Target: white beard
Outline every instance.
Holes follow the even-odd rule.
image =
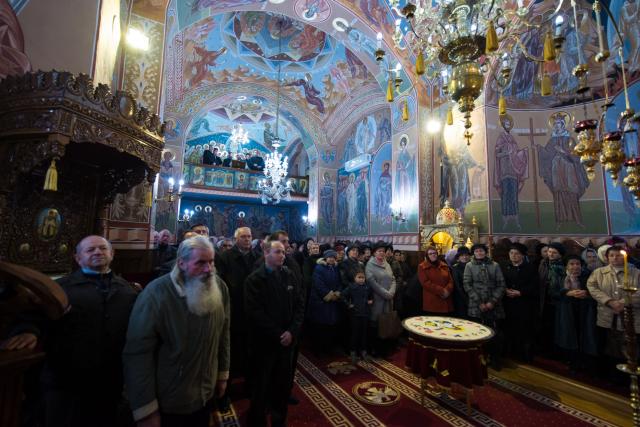
[[[204,316],[212,313],[217,310],[222,310],[222,297],[216,275],[212,274],[209,278],[203,279],[200,277],[196,277],[189,279],[184,282],[184,290],[187,306],[190,312],[198,316]]]

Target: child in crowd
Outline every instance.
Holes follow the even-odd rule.
[[[357,363],[357,353],[361,355],[363,360],[368,361],[369,357],[366,350],[368,325],[373,299],[373,293],[371,287],[366,284],[366,277],[364,271],[360,270],[354,274],[354,281],[347,286],[342,293],[342,297],[348,306],[349,310],[350,330],[350,351],[351,361],[353,364]]]

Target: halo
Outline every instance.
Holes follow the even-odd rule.
[[[212,211],[212,207],[210,205],[206,205],[204,208],[204,212],[207,213],[211,213]]]
[[[240,218],[244,218],[246,215],[244,211],[239,211],[238,213],[238,217]]]
[[[201,205],[196,205],[194,208],[195,211],[197,212],[201,212],[203,208],[202,207]]]
[[[547,123],[550,130],[553,131],[554,125],[556,118],[562,118],[565,124],[565,128],[569,130],[571,129],[571,125],[573,121],[571,114],[565,111],[560,111],[550,115]]]

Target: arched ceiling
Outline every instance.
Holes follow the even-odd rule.
[[[386,105],[385,94],[387,74],[374,59],[375,42],[364,33],[371,32],[353,13],[338,4],[325,0],[319,1],[252,2],[242,1],[196,1],[189,4],[179,1],[170,5],[167,12],[166,44],[164,65],[165,83],[165,114],[183,122],[186,138],[206,132],[202,120],[209,122],[209,128],[232,127],[233,123],[246,123],[257,133],[267,121],[274,128],[273,117],[276,110],[278,64],[281,68],[280,106],[281,116],[279,133],[291,142],[300,140],[308,151],[313,147],[310,158],[317,157],[316,145],[331,145],[336,134],[343,131],[345,123],[358,120],[358,115],[377,105]],[[244,107],[239,107],[239,97],[261,102],[261,118],[238,113],[242,108],[250,110],[255,106],[244,102]],[[413,90],[405,74],[401,91],[407,93]],[[243,8],[256,9],[256,5],[265,10],[237,10]],[[232,4],[235,12],[226,11]],[[195,131],[190,128],[195,125],[199,126]],[[336,12],[341,14],[331,19]]]

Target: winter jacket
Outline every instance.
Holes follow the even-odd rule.
[[[366,283],[361,285],[354,283],[350,283],[343,291],[340,298],[347,304],[350,316],[359,317],[370,317],[371,305],[367,302],[373,299],[373,289]]]
[[[371,310],[371,320],[376,321],[381,313],[386,312],[391,310],[392,303],[396,290],[396,282],[390,265],[385,260],[381,265],[377,263],[373,256],[367,264],[365,271],[367,284],[370,285],[374,293],[373,304]]]
[[[188,414],[203,408],[214,395],[216,383],[219,379],[228,379],[230,362],[230,324],[229,295],[227,287],[220,278],[217,284],[221,294],[222,308],[202,316],[195,315],[188,309],[183,289],[182,276],[175,271],[150,282],[141,294],[133,309],[127,334],[127,342],[122,355],[124,363],[128,396],[135,420],[139,420],[158,410],[169,413]]]
[[[597,311],[597,326],[605,328],[611,328],[614,321],[614,317],[616,317],[615,327],[619,330],[623,330],[622,313],[615,316],[613,310],[605,304],[611,300],[619,300],[624,298],[625,294],[622,289],[623,283],[623,270],[617,273],[613,267],[609,265],[597,269],[591,274],[587,282],[587,287],[591,295],[598,302]],[[635,330],[640,332],[640,292],[634,292],[632,299],[634,310]],[[640,270],[629,264],[628,271],[629,281],[637,287],[640,286]]]
[[[453,301],[455,314],[457,317],[466,318],[468,317],[468,296],[464,288],[464,280],[463,280],[466,263],[464,263],[459,261],[454,264],[451,270],[454,284]]]
[[[364,271],[365,268],[363,263],[356,259],[355,260],[347,256],[339,265],[342,286],[346,287],[354,281],[355,273],[361,270]]]
[[[309,305],[307,311],[307,317],[312,323],[324,325],[334,325],[338,323],[340,303],[338,294],[332,294],[340,291],[342,288],[340,281],[340,275],[337,266],[328,266],[324,258],[319,258],[312,277],[312,284],[309,299]]]
[[[510,262],[502,267],[502,270],[505,282],[505,288],[519,291],[522,295],[511,298],[505,295],[503,301],[506,317],[509,322],[515,322],[524,327],[532,328],[532,323],[537,315],[538,304],[539,282],[536,269],[533,265],[525,261],[517,267]]]
[[[597,355],[598,353],[596,334],[596,302],[590,295],[583,299],[574,298],[567,295],[568,289],[564,286],[556,294],[557,301],[556,305],[554,329],[554,340],[556,345],[561,348],[571,350],[577,350],[584,354]],[[587,290],[587,285],[588,273],[582,273],[579,279],[580,290]]]
[[[86,274],[79,270],[57,281],[67,295],[70,309],[59,319],[46,325],[42,330],[35,324],[23,327],[20,332],[30,332],[42,337],[47,355],[43,378],[44,386],[48,389],[81,390],[88,392],[99,388],[101,393],[117,395],[121,394],[123,382],[121,353],[124,346],[130,315],[139,291],[121,277],[112,273],[102,275]]]
[[[437,265],[432,264],[429,260],[425,260],[418,266],[418,277],[423,289],[422,309],[427,312],[442,313],[451,313],[453,310],[453,299],[452,295],[454,286],[448,265],[440,260]],[[448,295],[444,298],[445,293]]]
[[[488,257],[481,260],[473,259],[466,265],[463,279],[464,283],[464,287],[469,297],[469,302],[468,313],[470,317],[487,320],[503,319],[505,316],[502,304],[502,300],[505,290],[505,285],[503,276],[500,268],[498,264],[492,261]],[[480,304],[485,304],[490,302],[494,305],[493,309],[488,311],[482,312],[480,309]]]

